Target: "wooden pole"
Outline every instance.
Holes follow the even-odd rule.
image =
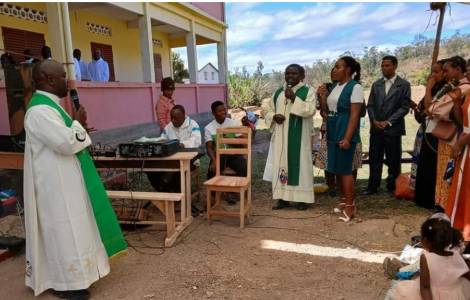
[[[441,35],[443,24],[445,13],[446,3],[439,8],[440,12],[438,26],[437,30],[436,35],[433,53],[432,60],[432,65],[436,62],[439,54],[440,43]]]

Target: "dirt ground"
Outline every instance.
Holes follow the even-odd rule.
[[[377,250],[389,252],[400,251],[411,235],[418,232],[419,225],[426,216],[425,212],[405,212],[411,209],[406,202],[390,209],[386,202],[399,200],[385,199],[376,200],[382,208],[366,212],[366,207],[375,203],[359,201],[359,210],[365,212],[359,214],[359,219],[351,224],[343,224],[330,211],[334,200],[321,196],[317,197],[317,204],[305,212],[290,209],[274,213],[270,208],[269,195],[254,193],[255,205],[253,221],[243,230],[239,230],[237,220],[223,219],[210,225],[201,217],[196,219],[173,248],[161,249],[164,234],[160,228],[147,228],[125,233],[130,245],[128,255],[113,262],[110,274],[92,286],[91,291],[94,299],[382,299],[390,283],[383,274],[382,264],[364,262],[359,260],[334,257],[314,256],[261,248],[261,241],[268,240],[342,248],[349,247],[366,251]],[[0,263],[0,283],[2,299],[34,299],[32,292],[24,286],[24,254]],[[52,295],[46,292],[37,299],[54,299]]]
[[[164,232],[162,227],[149,227],[124,231],[130,246],[128,255],[111,262],[111,273],[91,287],[92,299],[345,299],[382,299],[390,284],[389,280],[384,276],[381,263],[364,261],[361,257],[354,259],[339,257],[348,248],[361,250],[367,256],[400,251],[413,234],[418,234],[420,225],[429,214],[426,210],[417,209],[413,203],[394,199],[385,193],[372,197],[357,196],[358,216],[351,224],[342,223],[331,211],[337,200],[326,195],[316,195],[316,202],[306,211],[298,211],[294,208],[278,211],[271,211],[270,185],[260,179],[266,157],[268,133],[262,131],[257,133],[254,146],[253,183],[254,215],[249,225],[243,230],[239,229],[237,219],[220,219],[209,226],[203,217],[197,217],[173,248],[163,249]],[[33,294],[24,284],[24,255],[19,255],[0,263],[0,299],[34,299]],[[294,246],[301,244],[307,248],[316,246],[325,247],[320,254],[297,253],[287,250],[273,250],[264,248],[265,241],[287,242]],[[0,220],[0,231],[21,234],[21,228],[17,218],[11,217]],[[50,293],[46,292],[36,299],[55,299]],[[358,191],[362,190],[366,183],[364,177],[358,181]],[[317,183],[323,179],[316,178]]]

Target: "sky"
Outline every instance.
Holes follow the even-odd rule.
[[[393,51],[397,47],[410,44],[416,35],[422,34],[428,37],[435,37],[438,13],[429,11],[429,3],[257,3],[226,3],[228,62],[230,72],[245,66],[250,73],[255,70],[258,61],[263,61],[265,74],[275,70],[283,70],[285,66],[291,63],[310,64],[319,59],[334,59],[346,51],[361,53],[365,47],[376,46],[380,49],[388,49]],[[470,5],[452,3],[446,12],[442,36],[443,38],[452,36],[458,30],[462,33],[470,33]],[[217,66],[216,44],[197,46],[199,69],[209,62]],[[186,61],[185,48],[176,49]]]

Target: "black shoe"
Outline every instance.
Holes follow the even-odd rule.
[[[276,205],[271,208],[274,210],[279,210],[290,206],[290,203],[287,201],[282,200],[278,200]]]
[[[63,291],[55,291],[54,289],[53,294],[57,297],[62,299],[75,300],[86,300],[90,299],[90,292],[86,289],[81,289],[83,290]]]
[[[364,191],[362,195],[367,196],[369,196],[374,195],[378,193],[377,190],[372,190],[368,189]]]
[[[299,202],[297,205],[297,210],[303,211],[307,210],[308,206],[308,204],[307,203]]]

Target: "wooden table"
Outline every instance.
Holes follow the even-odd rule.
[[[181,180],[181,193],[184,194],[184,201],[181,202],[181,221],[171,220],[171,216],[166,216],[167,220],[163,223],[167,226],[167,236],[165,246],[169,247],[173,245],[177,238],[186,227],[190,225],[193,219],[191,212],[191,181],[190,168],[191,160],[197,157],[198,152],[180,152],[167,157],[141,158],[105,157],[94,157],[95,166],[99,169],[109,169],[113,168],[144,171],[149,172],[179,172]],[[6,169],[23,170],[24,153],[0,152],[0,169]],[[145,221],[140,224],[159,224],[163,222],[152,221]],[[159,210],[163,212],[163,205],[155,205]],[[169,231],[172,236],[168,236]],[[140,222],[132,222],[137,224]]]
[[[0,169],[21,170],[23,169],[24,154],[23,153],[13,152],[0,152]]]
[[[165,207],[163,202],[151,201],[165,216],[165,222],[152,221],[130,222],[133,224],[163,224],[167,226],[167,236],[165,242],[165,246],[170,247],[173,245],[177,238],[186,227],[190,225],[193,220],[191,213],[191,181],[190,168],[191,160],[197,157],[198,152],[178,152],[170,156],[166,157],[136,158],[110,157],[94,157],[95,166],[99,169],[109,169],[113,168],[142,171],[147,172],[180,172],[180,177],[181,187],[180,191],[184,196],[181,202],[181,218],[179,222],[176,222],[174,214],[165,215]]]

